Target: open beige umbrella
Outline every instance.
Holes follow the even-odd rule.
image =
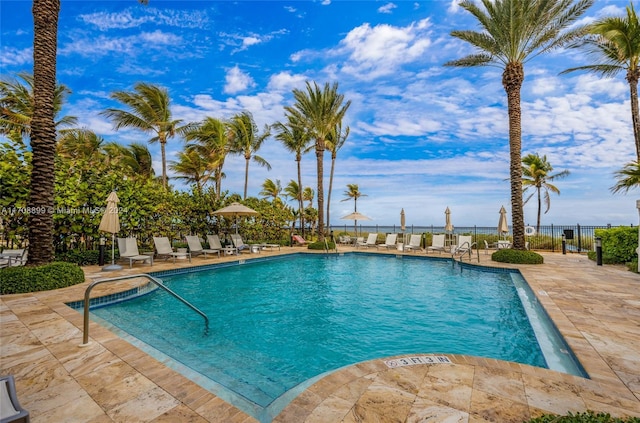
[[[499,211],[500,215],[498,225],[498,233],[501,234],[506,234],[510,231],[509,230],[506,214],[506,210],[503,205]]]
[[[258,212],[248,207],[236,202],[235,202],[230,205],[220,209],[213,212],[214,215],[229,216],[233,217],[235,221],[238,216],[254,216],[259,214]],[[236,221],[236,234],[238,233],[238,226]]]
[[[360,221],[365,220],[372,220],[371,218],[356,211],[347,215],[342,217],[341,219],[346,220],[354,220],[354,231],[357,236],[357,221],[360,220]]]
[[[404,232],[406,228],[406,222],[404,209],[402,207],[400,215],[400,224],[402,232]]]
[[[115,264],[115,235],[120,229],[118,210],[118,206],[119,200],[115,191],[112,191],[108,197],[106,209],[99,226],[99,230],[113,234],[112,235],[112,264],[101,269],[107,271],[112,270],[118,270],[122,268],[121,266]]]

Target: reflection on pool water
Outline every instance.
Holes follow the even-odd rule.
[[[93,318],[119,329],[119,333],[220,396],[262,421],[269,421],[286,403],[288,398],[277,400],[288,391],[319,375],[356,362],[393,355],[421,353],[451,353],[481,356],[545,367],[580,375],[584,374],[553,327],[517,271],[488,272],[452,265],[451,261],[417,257],[371,254],[320,255],[296,254],[267,260],[249,260],[208,270],[160,276],[167,286],[207,314],[210,320],[208,335],[203,332],[203,318],[161,290],[113,305],[92,310]]]

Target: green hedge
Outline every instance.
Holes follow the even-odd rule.
[[[65,252],[60,252],[56,253],[55,261],[73,263],[77,264],[81,266],[91,265],[95,265],[99,264],[99,250],[81,250],[76,249]],[[105,262],[110,261],[111,259],[111,250],[107,250],[109,251],[105,251]]]
[[[0,270],[0,295],[42,291],[56,289],[74,285],[85,281],[84,271],[76,264],[60,262],[56,262],[45,265],[36,267],[29,267],[25,266],[5,268]]]
[[[638,246],[638,227],[617,227],[609,229],[595,229],[595,237],[602,237],[602,259],[604,264],[625,264],[637,259],[636,249]],[[595,252],[589,256],[595,259]]]
[[[315,250],[325,250],[327,247],[324,242],[316,241],[318,242],[309,243],[308,245],[308,249]],[[327,241],[329,251],[330,250],[334,250],[335,248],[335,242]]]
[[[536,418],[527,421],[524,423],[640,423],[640,418],[636,417],[620,418],[611,417],[609,413],[595,413],[591,411],[586,411],[588,412],[574,414],[570,412],[565,416],[561,416],[550,414],[546,414]]]
[[[493,261],[506,263],[519,264],[543,264],[543,257],[539,254],[533,251],[521,250],[505,249],[501,249],[493,253],[491,257]]]

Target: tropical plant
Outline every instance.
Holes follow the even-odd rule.
[[[358,184],[347,184],[347,189],[344,193],[345,198],[340,202],[350,201],[352,198],[354,202],[354,212],[357,212],[357,202],[358,198],[368,195],[362,193],[359,189]]]
[[[185,140],[194,142],[186,147],[189,149],[193,149],[199,153],[206,161],[208,170],[213,172],[213,177],[215,188],[216,199],[220,199],[221,195],[221,181],[224,176],[223,167],[226,157],[231,148],[230,140],[229,125],[224,121],[211,117],[207,117],[204,121],[194,127],[185,134]]]
[[[322,90],[314,81],[313,85],[307,80],[306,91],[294,89],[293,94],[295,101],[294,106],[285,106],[285,111],[308,132],[310,137],[315,141],[315,146],[317,165],[318,236],[320,241],[324,241],[324,186],[323,182],[324,174],[324,155],[327,140],[336,127],[342,120],[351,103],[350,101],[344,102],[344,94],[338,94],[338,82],[331,85],[327,82]]]
[[[147,179],[156,177],[154,172],[151,154],[146,145],[139,143],[131,143],[128,147],[116,142],[111,142],[104,145],[104,151],[108,162],[122,169],[128,177]]]
[[[295,216],[299,218],[300,222],[300,227],[304,230],[304,226],[302,198],[303,192],[299,184],[294,180],[290,180],[290,182],[284,187],[283,191],[286,197],[294,199],[298,205],[298,209],[294,212]],[[304,231],[303,234],[304,237]]]
[[[502,81],[507,97],[509,128],[511,207],[512,213],[513,249],[525,250],[524,216],[522,192],[521,137],[521,89],[524,78],[524,64],[536,56],[573,42],[585,33],[584,26],[574,25],[579,17],[593,4],[593,0],[489,0],[482,0],[482,6],[471,0],[463,0],[459,5],[477,19],[482,31],[453,31],[451,35],[468,43],[475,47],[476,52],[460,59],[447,62],[445,66],[469,67],[484,66],[496,66],[503,69]]]
[[[331,153],[331,165],[328,194],[327,199],[327,217],[326,222],[328,227],[330,227],[330,210],[332,189],[335,166],[338,151],[344,144],[349,135],[350,129],[348,125],[343,134],[342,130],[342,124],[340,121],[334,129],[327,141],[327,147]]]
[[[295,117],[288,115],[287,125],[280,122],[272,125],[276,132],[275,138],[281,142],[287,150],[295,154],[295,158],[297,166],[297,172],[296,197],[292,197],[298,201],[298,212],[300,219],[300,224],[303,237],[305,228],[304,221],[302,190],[301,162],[302,158],[302,154],[308,152],[310,141],[309,133],[304,128],[300,122],[296,122]],[[291,197],[291,191],[287,194]],[[293,181],[288,184],[291,186]]]
[[[261,136],[258,133],[258,128],[250,112],[243,112],[232,117],[230,124],[231,130],[232,148],[232,152],[244,156],[246,164],[245,167],[245,173],[244,194],[243,199],[247,198],[249,168],[250,160],[270,170],[271,166],[265,159],[255,154],[260,148],[265,140],[270,136],[270,129],[266,125]]]
[[[523,195],[531,188],[534,190],[524,201],[524,205],[535,195],[537,195],[537,222],[536,231],[540,231],[542,201],[544,198],[545,208],[545,214],[550,210],[550,197],[549,192],[560,194],[559,190],[555,185],[551,184],[552,181],[564,178],[570,174],[569,170],[564,170],[558,173],[552,175],[553,167],[547,160],[546,155],[541,157],[537,154],[529,154],[522,159],[523,168],[522,173]]]
[[[598,74],[604,77],[612,77],[624,70],[626,71],[626,79],[629,85],[632,121],[637,158],[640,162],[640,115],[638,103],[638,82],[640,78],[640,24],[632,2],[626,9],[626,17],[605,17],[598,20],[589,25],[588,30],[589,34],[571,47],[583,48],[597,63],[567,69],[561,73],[583,70]]]
[[[274,201],[279,198],[279,197],[282,192],[281,180],[276,179],[275,183],[272,179],[267,178],[262,185],[262,190],[259,194],[265,198],[272,198]]]
[[[114,121],[115,130],[126,128],[134,128],[154,135],[148,143],[160,143],[162,166],[162,186],[167,189],[167,177],[166,144],[169,139],[177,135],[183,135],[191,129],[193,125],[189,124],[180,126],[183,120],[173,119],[172,115],[169,95],[166,89],[155,85],[140,82],[136,84],[133,92],[123,91],[116,91],[111,94],[111,98],[118,101],[124,105],[126,109],[108,108],[102,114]]]
[[[169,168],[177,174],[176,178],[183,179],[190,183],[195,184],[197,191],[201,193],[203,186],[208,180],[210,176],[206,159],[202,156],[194,149],[189,149],[178,153],[178,160],[170,162]]]
[[[313,189],[309,187],[305,187],[302,192],[302,197],[304,201],[309,201],[309,203],[308,208],[312,207],[313,204],[313,200],[315,196],[315,193]]]
[[[615,176],[617,177],[618,181],[610,190],[614,193],[623,192],[627,192],[631,189],[635,188],[640,187],[640,162],[636,162],[627,163],[624,168],[620,170],[615,172]]]

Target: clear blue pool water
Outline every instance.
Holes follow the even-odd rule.
[[[207,314],[210,320],[208,334],[204,333],[203,318],[160,289],[131,300],[92,310],[93,316],[116,327],[224,390],[249,407],[249,412],[264,421],[259,415],[277,399],[296,386],[323,373],[364,360],[402,354],[433,353],[452,353],[489,357],[547,368],[547,363],[528,318],[510,273],[497,273],[460,269],[443,260],[397,258],[393,255],[350,254],[334,256],[296,254],[273,260],[224,267],[212,270],[160,277],[166,285]]]

